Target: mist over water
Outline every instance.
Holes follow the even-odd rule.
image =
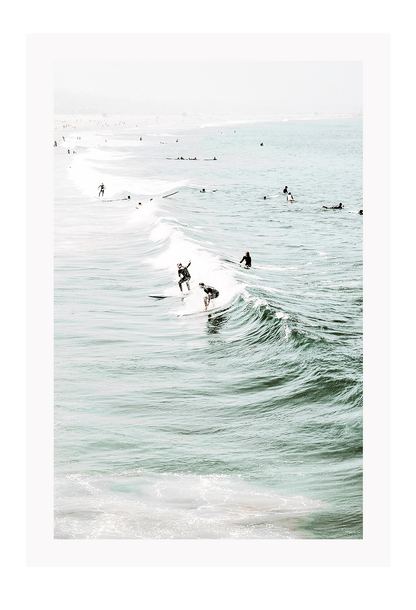
[[[136,127],[127,121],[83,132],[67,129],[55,150],[55,538],[362,538],[362,217],[356,213],[362,206],[362,120],[357,118],[238,123]],[[177,262],[187,265],[190,259],[191,291],[178,291]],[[221,293],[205,313],[199,281],[215,287]],[[245,269],[238,263],[247,250],[252,255],[252,269]],[[286,184],[296,200],[289,204],[281,191]],[[104,198],[98,198],[98,186],[102,181],[106,187]],[[323,210],[341,201],[345,210]],[[148,297],[153,294],[171,297],[159,300]]]

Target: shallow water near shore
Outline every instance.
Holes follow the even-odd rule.
[[[59,145],[55,149],[55,538],[362,538],[362,320],[363,306],[362,263],[363,217],[356,213],[362,206],[362,119],[347,118],[185,126],[137,126],[124,121],[86,130],[68,128],[54,133]],[[180,296],[176,264],[190,262],[191,291],[182,298],[151,299],[148,295]],[[221,293],[205,313],[199,281],[215,287]],[[254,264],[247,270],[238,262],[248,250]],[[296,200],[289,204],[282,190],[286,184]],[[103,181],[106,195],[99,199],[97,187]],[[341,202],[345,210],[323,210]]]

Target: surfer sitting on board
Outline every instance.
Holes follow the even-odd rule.
[[[216,299],[219,295],[219,291],[213,287],[206,285],[203,283],[199,283],[199,287],[203,289],[206,294],[204,298],[205,310],[207,310],[207,308],[211,300]]]
[[[99,197],[100,195],[104,196],[104,191],[106,187],[105,187],[103,183],[100,183],[102,184],[98,187],[99,193]]]
[[[247,268],[251,267],[251,257],[249,253],[250,252],[246,252],[242,259],[240,261],[240,265],[244,260],[245,262],[246,269]]]
[[[288,188],[289,187],[285,186],[283,192],[285,194],[289,193],[288,192]]]
[[[328,206],[322,206],[323,208],[328,209],[343,209],[344,207],[342,203],[340,203],[336,206],[332,206],[326,207]]]
[[[191,259],[186,267],[185,267],[180,263],[177,264],[178,268],[178,275],[180,279],[178,283],[180,290],[183,291],[182,287],[182,283],[186,283],[188,290],[190,290],[190,286],[189,282],[191,278],[188,268],[191,263]]]

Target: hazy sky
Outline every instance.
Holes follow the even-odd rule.
[[[362,112],[362,62],[300,61],[284,62],[266,61],[93,61],[62,61],[54,63],[55,112],[75,112],[94,106],[98,112],[125,112],[129,110],[151,110],[153,106],[156,112],[226,111],[239,110],[255,112]]]

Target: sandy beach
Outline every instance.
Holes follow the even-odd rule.
[[[58,136],[83,131],[100,133],[110,129],[119,128],[136,130],[136,128],[140,130],[160,128],[166,129],[181,126],[185,128],[221,126],[265,122],[277,122],[295,120],[317,120],[337,118],[343,119],[356,118],[361,115],[353,114],[320,114],[316,113],[310,114],[244,114],[240,115],[218,114],[185,114],[180,115],[176,114],[152,115],[110,115],[54,114],[54,133]]]

